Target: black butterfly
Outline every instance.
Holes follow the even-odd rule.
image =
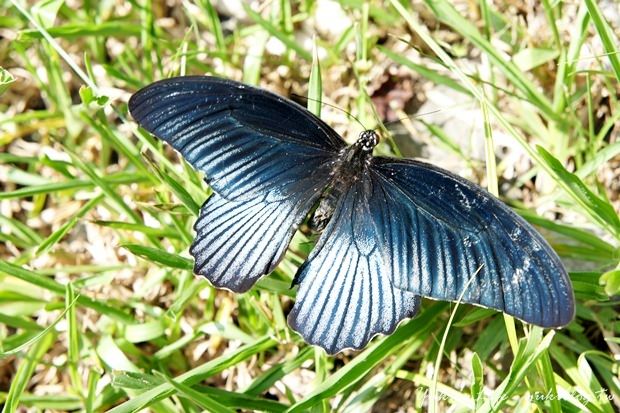
[[[556,253],[528,223],[486,191],[451,173],[431,165],[412,160],[371,156],[379,138],[374,131],[364,131],[357,142],[349,147],[333,129],[298,104],[263,90],[218,77],[177,77],[151,84],[134,94],[129,101],[130,112],[141,126],[174,147],[196,168],[206,174],[206,180],[215,193],[205,203],[195,224],[196,238],[190,250],[195,260],[194,273],[204,275],[214,286],[237,292],[248,291],[259,278],[271,272],[282,258],[294,233],[317,204],[309,225],[324,230],[306,262],[299,268],[293,283],[299,285],[296,302],[287,320],[309,343],[319,345],[332,355],[346,348],[361,349],[376,333],[390,334],[401,320],[417,314],[421,296],[455,302],[473,275],[462,301],[499,310],[533,324],[545,327],[563,327],[574,318],[574,298],[569,278]]]

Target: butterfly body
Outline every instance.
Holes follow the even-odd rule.
[[[321,232],[318,242],[295,276],[294,283],[299,285],[296,302],[288,317],[289,324],[308,342],[322,347],[331,354],[347,348],[361,349],[375,334],[388,334],[403,320],[417,313],[421,297],[470,303],[503,311],[525,321],[545,327],[562,327],[574,318],[574,298],[569,278],[558,257],[540,234],[506,205],[476,185],[440,168],[414,160],[376,157],[371,154],[379,139],[374,131],[364,131],[353,145],[348,146],[333,129],[299,105],[266,91],[228,80],[211,77],[188,76],[156,82],[133,95],[128,108],[140,125],[178,150],[188,162],[203,172],[214,193],[205,203],[194,226],[197,235],[189,251],[195,259],[194,273],[204,276],[215,286],[237,292],[248,291],[259,278],[271,272],[282,258],[294,233],[314,209],[309,226]]]
[[[341,191],[336,188],[332,188],[326,190],[319,200],[318,206],[312,214],[308,224],[311,230],[318,233],[323,231],[332,217],[337,204],[338,198],[342,195]]]
[[[379,138],[374,130],[366,130],[361,133],[359,138],[354,144],[340,150],[339,155],[333,163],[333,169],[330,175],[330,180],[327,184],[316,209],[313,213],[309,222],[310,228],[316,232],[320,232],[324,229],[331,218],[335,209],[338,200],[354,181],[358,179],[364,174],[368,173],[368,168],[372,159],[372,152],[374,148],[379,142]]]

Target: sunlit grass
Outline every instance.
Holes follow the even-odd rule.
[[[343,10],[353,23],[331,40],[319,32],[308,37],[305,22],[316,18],[318,2],[271,2],[256,10],[245,5],[246,18],[231,26],[208,0],[183,3],[164,10],[152,1],[115,5],[86,2],[79,11],[59,0],[25,4],[16,0],[0,13],[6,31],[16,38],[0,40],[11,51],[0,62],[0,224],[0,402],[7,413],[20,408],[128,412],[149,408],[155,412],[256,410],[281,412],[396,410],[428,410],[432,401],[440,412],[451,406],[457,411],[572,411],[613,412],[620,405],[618,317],[613,297],[620,289],[620,222],[611,183],[596,173],[618,173],[620,150],[617,92],[620,69],[616,33],[596,2],[586,1],[575,10],[563,2],[542,2],[540,13],[551,36],[535,40],[510,8],[483,0],[467,16],[448,1],[427,1],[412,8],[400,2],[343,2]],[[209,73],[306,96],[308,108],[351,135],[361,126],[321,101],[342,106],[370,128],[378,122],[372,96],[379,68],[396,67],[427,88],[441,86],[478,103],[485,128],[486,162],[472,159],[462,140],[423,118],[403,120],[410,131],[416,122],[432,144],[445,148],[486,185],[541,230],[569,268],[577,299],[577,318],[568,328],[553,332],[528,326],[489,310],[428,300],[416,319],[402,323],[392,336],[375,339],[365,350],[331,357],[304,342],[285,325],[294,295],[289,283],[313,244],[302,233],[295,237],[285,258],[276,271],[243,296],[220,291],[193,275],[188,248],[197,211],[211,191],[197,173],[164,145],[131,123],[125,105],[130,94],[148,82],[178,74]],[[498,132],[506,134],[525,154],[529,170],[511,182],[502,182],[503,160],[494,149]],[[527,200],[506,196],[506,187],[533,192]],[[400,151],[392,139],[378,150],[396,155]],[[570,16],[569,26],[559,24],[558,16]]]

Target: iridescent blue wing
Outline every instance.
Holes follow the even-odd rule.
[[[178,150],[189,163],[206,174],[206,180],[215,193],[203,206],[195,226],[196,237],[190,251],[195,259],[195,273],[203,275],[216,286],[238,292],[246,291],[262,276],[272,271],[283,255],[294,233],[320,195],[328,181],[338,152],[345,144],[331,128],[300,106],[277,95],[236,82],[205,76],[174,78],[154,83],[137,92],[129,101],[130,112],[140,125]]]
[[[321,168],[328,168],[335,155],[345,144],[336,132],[318,118],[297,104],[272,93],[233,81],[207,76],[188,76],[168,79],[153,83],[134,94],[129,101],[129,109],[133,117],[141,126],[179,151],[189,163],[206,174],[206,180],[215,192],[227,199],[252,198],[256,195],[274,189],[280,192],[290,193],[298,179]]]
[[[503,311],[529,323],[545,327],[559,327],[570,323],[575,313],[573,292],[568,276],[558,257],[539,233],[507,206],[485,191],[471,183],[442,169],[416,161],[375,158],[371,167],[373,180],[382,191],[374,191],[377,207],[371,214],[388,250],[391,263],[387,271],[398,288],[419,295],[442,300],[457,300],[471,277],[472,281],[466,290],[462,301]]]
[[[317,199],[313,194],[306,191],[299,194],[293,203],[292,198],[278,199],[262,196],[240,201],[229,201],[216,194],[211,196],[200,211],[200,215],[194,226],[197,235],[189,251],[195,259],[194,273],[204,275],[216,288],[223,288],[236,292],[246,292],[262,276],[269,273],[277,266],[298,226]]]
[[[322,347],[331,355],[347,348],[362,349],[375,334],[390,334],[400,321],[415,314],[419,306],[419,298],[413,294],[394,287],[390,274],[390,262],[385,253],[385,246],[378,231],[370,219],[372,211],[378,209],[369,177],[365,175],[355,182],[339,200],[333,215],[308,259],[300,268],[295,279],[299,286],[295,305],[288,317],[289,325],[303,336],[307,342]]]

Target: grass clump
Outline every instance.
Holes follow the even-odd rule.
[[[1,9],[0,80],[0,402],[7,413],[19,409],[69,411],[276,411],[500,411],[520,410],[613,412],[619,408],[617,295],[620,283],[620,176],[618,27],[607,16],[613,2],[548,2],[522,6],[512,3],[427,1],[413,6],[396,1],[281,1],[236,8],[209,1],[160,3],[151,1],[77,4],[56,0],[27,3],[13,0]],[[377,149],[386,154],[423,157],[489,187],[542,231],[568,267],[577,298],[577,318],[565,329],[553,332],[521,324],[490,310],[428,301],[417,318],[401,324],[393,335],[376,339],[363,351],[328,357],[319,349],[307,346],[285,324],[293,298],[289,282],[311,247],[303,237],[296,238],[278,269],[243,296],[213,289],[205,280],[194,278],[187,249],[193,238],[192,224],[209,191],[200,176],[166,147],[128,121],[126,103],[131,93],[152,81],[174,75],[207,73],[260,85],[285,95],[309,96],[308,106],[349,139],[363,128],[335,106],[349,111],[368,129],[382,119],[394,137]]]

